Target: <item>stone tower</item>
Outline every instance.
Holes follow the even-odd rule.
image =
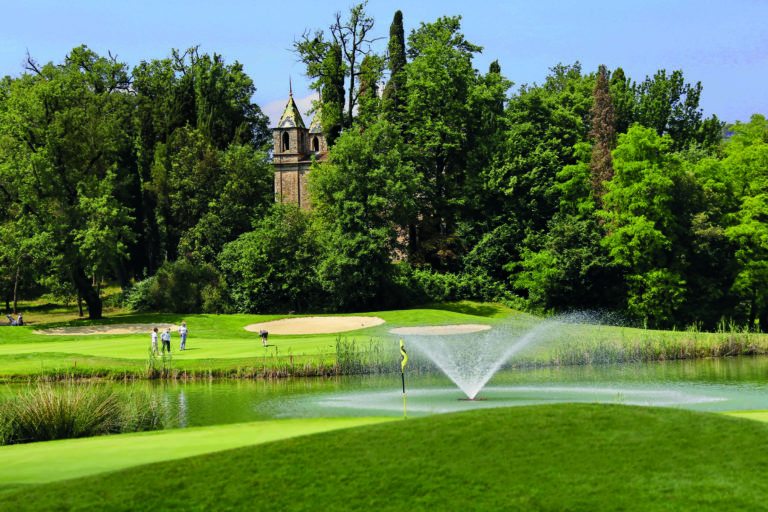
[[[312,162],[312,157],[319,161],[326,161],[328,152],[326,141],[316,117],[307,130],[291,91],[290,96],[277,127],[273,129],[274,144],[273,157],[273,163],[275,171],[275,197],[277,202],[290,203],[295,203],[304,209],[309,209],[311,205],[307,183],[307,178]]]

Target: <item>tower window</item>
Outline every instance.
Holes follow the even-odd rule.
[[[282,150],[287,152],[290,148],[290,138],[288,133],[284,131],[282,138]]]
[[[317,136],[315,136],[312,141],[313,151],[315,152],[319,152],[319,141]]]

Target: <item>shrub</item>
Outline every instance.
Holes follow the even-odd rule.
[[[154,275],[135,284],[124,292],[124,306],[135,311],[146,311],[152,309],[152,306],[150,301],[149,292],[155,280]]]
[[[505,289],[503,285],[486,275],[463,273],[459,274],[449,273],[440,273],[427,269],[418,269],[412,268],[406,264],[397,264],[393,273],[393,280],[389,288],[394,295],[411,304],[430,302],[448,302],[462,300],[476,300],[488,302],[519,302],[518,298]]]
[[[215,268],[208,264],[196,265],[183,259],[173,263],[167,262],[159,269],[148,291],[148,299],[152,309],[174,313],[188,314],[205,312],[210,313],[228,313],[227,300],[228,295],[225,281]]]

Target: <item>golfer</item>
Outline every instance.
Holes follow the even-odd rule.
[[[171,336],[170,327],[168,327],[161,335],[162,348],[162,352],[164,355],[167,351],[170,355],[171,349]]]
[[[152,350],[153,355],[159,355],[158,344],[158,328],[157,330],[156,326],[151,334],[151,338]]]
[[[184,321],[182,321],[181,325],[178,331],[181,339],[180,344],[180,351],[181,351],[185,350],[186,338],[187,338],[188,330]]]

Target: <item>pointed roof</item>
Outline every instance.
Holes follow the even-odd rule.
[[[316,113],[316,114],[310,124],[309,131],[311,133],[322,133],[322,126],[321,126],[319,113]]]
[[[285,107],[278,124],[278,128],[306,128],[297,106],[294,100],[291,91],[289,99]]]

